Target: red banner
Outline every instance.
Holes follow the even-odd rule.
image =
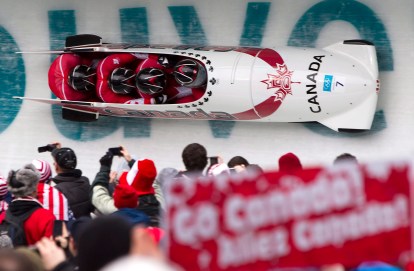
[[[173,180],[166,187],[168,239],[168,253],[171,260],[177,263],[186,270],[273,270],[280,267],[316,267],[328,264],[341,263],[351,268],[364,261],[375,260],[396,263],[404,252],[409,251],[411,246],[409,196],[411,172],[410,162],[394,162],[360,166],[346,165],[335,167],[307,169],[293,176],[275,172],[266,173],[258,176],[252,173],[194,180]]]

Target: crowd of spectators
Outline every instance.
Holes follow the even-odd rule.
[[[64,271],[78,270],[82,271],[145,270],[181,270],[167,260],[161,248],[165,231],[160,220],[165,204],[162,188],[167,179],[191,179],[204,175],[235,174],[248,170],[263,172],[259,165],[250,163],[243,156],[235,156],[226,162],[220,157],[209,157],[205,147],[197,143],[188,144],[182,151],[182,160],[185,170],[181,171],[173,168],[165,168],[157,171],[156,162],[150,159],[133,159],[126,147],[110,148],[97,162],[100,166],[93,180],[83,175],[78,166],[77,157],[73,149],[55,143],[49,145],[53,162],[53,166],[43,160],[36,159],[16,170],[10,170],[8,176],[0,177],[0,270],[15,271],[29,271],[33,270]],[[291,152],[279,157],[279,170],[290,174],[303,168],[300,159]],[[128,167],[119,172],[112,170],[113,156],[121,156]],[[345,160],[357,161],[351,154],[344,154],[335,158],[335,164]]]

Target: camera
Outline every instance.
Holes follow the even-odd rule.
[[[110,148],[107,150],[111,153],[113,154],[111,155],[118,156],[122,156],[123,154],[121,153],[122,147],[115,147],[114,148]]]
[[[57,144],[49,144],[47,145],[38,147],[38,151],[39,153],[46,152],[52,152],[57,146]]]

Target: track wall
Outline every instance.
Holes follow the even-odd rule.
[[[305,165],[328,164],[340,153],[351,152],[363,161],[413,155],[414,115],[412,105],[414,101],[413,85],[414,11],[412,1],[338,0],[313,1],[307,0],[280,0],[259,2],[234,0],[184,1],[126,1],[93,0],[83,1],[41,0],[28,1],[20,0],[2,0],[0,6],[0,173],[7,174],[9,169],[18,167],[34,158],[51,159],[49,153],[37,154],[37,147],[56,140],[75,149],[78,155],[79,167],[92,179],[98,167],[99,157],[104,154],[107,148],[122,144],[139,157],[149,157],[155,160],[159,168],[170,166],[182,168],[180,155],[184,146],[192,142],[198,142],[206,146],[210,155],[220,155],[226,160],[235,155],[242,155],[252,162],[267,168],[276,168],[278,156],[288,152],[295,152]],[[15,54],[16,51],[25,51],[57,49],[63,46],[65,36],[79,33],[96,33],[109,42],[140,42],[147,43],[276,46],[280,45],[322,47],[341,40],[361,38],[373,41],[377,46],[380,69],[381,91],[375,120],[371,131],[357,134],[336,133],[318,124],[246,123],[173,120],[151,120],[103,118],[96,123],[88,124],[74,123],[62,120],[58,109],[47,105],[13,100],[12,96],[51,98],[47,80],[47,71],[53,56],[43,55]]]

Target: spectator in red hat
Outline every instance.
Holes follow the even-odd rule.
[[[44,208],[52,211],[55,216],[56,220],[61,220],[68,221],[70,217],[73,220],[73,213],[70,211],[66,197],[57,189],[49,185],[50,180],[51,176],[51,167],[47,161],[35,159],[32,163],[40,173],[40,178],[39,183],[37,187],[37,198]]]
[[[129,171],[121,175],[120,180],[120,184],[126,183],[133,187],[137,191],[138,195],[154,194],[154,190],[152,186],[156,176],[157,176],[157,172],[153,161],[148,159],[143,159],[135,162]]]
[[[141,211],[147,215],[150,219],[149,226],[159,226],[160,204],[155,196],[155,192],[152,186],[157,175],[157,171],[154,162],[148,159],[144,159],[136,161],[132,158],[124,147],[121,147],[121,152],[130,166],[132,164],[130,171],[124,171],[119,178],[119,186],[118,191],[125,191],[125,186],[130,186],[134,189],[137,196],[139,197],[137,202],[136,209]],[[99,212],[103,214],[109,214],[117,211],[118,209],[114,203],[114,199],[117,195],[112,196],[109,190],[110,175],[113,157],[112,153],[108,151],[100,160],[101,167],[92,184],[92,203]],[[131,197],[130,189],[127,189],[127,197],[129,201]]]
[[[119,209],[112,214],[118,215],[125,218],[129,221],[134,225],[146,226],[151,222],[148,216],[137,208],[139,199],[137,191],[134,188],[127,184],[120,184],[116,186],[113,195],[113,199],[115,207]]]
[[[132,186],[135,190],[138,196],[139,196],[139,200],[137,209],[141,211],[147,215],[150,219],[149,226],[159,226],[160,204],[155,196],[155,192],[153,186],[154,181],[157,175],[157,171],[155,165],[153,161],[148,159],[143,159],[135,162],[130,171],[124,173],[120,176],[119,180],[119,184],[126,184]]]
[[[299,159],[295,154],[291,153],[286,153],[280,157],[278,162],[279,164],[279,171],[282,172],[289,174],[293,174],[300,170],[302,170],[302,165]]]
[[[155,196],[160,204],[161,208],[163,208],[164,202],[164,197],[162,191],[162,186],[164,182],[168,179],[171,179],[177,176],[178,172],[179,171],[173,168],[165,168],[160,171],[157,178],[154,181],[152,185],[152,188],[153,186],[155,192]],[[123,146],[121,146],[121,152],[123,157],[127,163],[129,169],[132,168],[136,161],[136,160],[132,158],[127,149]]]
[[[113,195],[114,206],[119,209],[124,208],[136,208],[138,205],[138,194],[134,188],[129,185],[125,184],[120,184],[115,187],[115,189]]]

